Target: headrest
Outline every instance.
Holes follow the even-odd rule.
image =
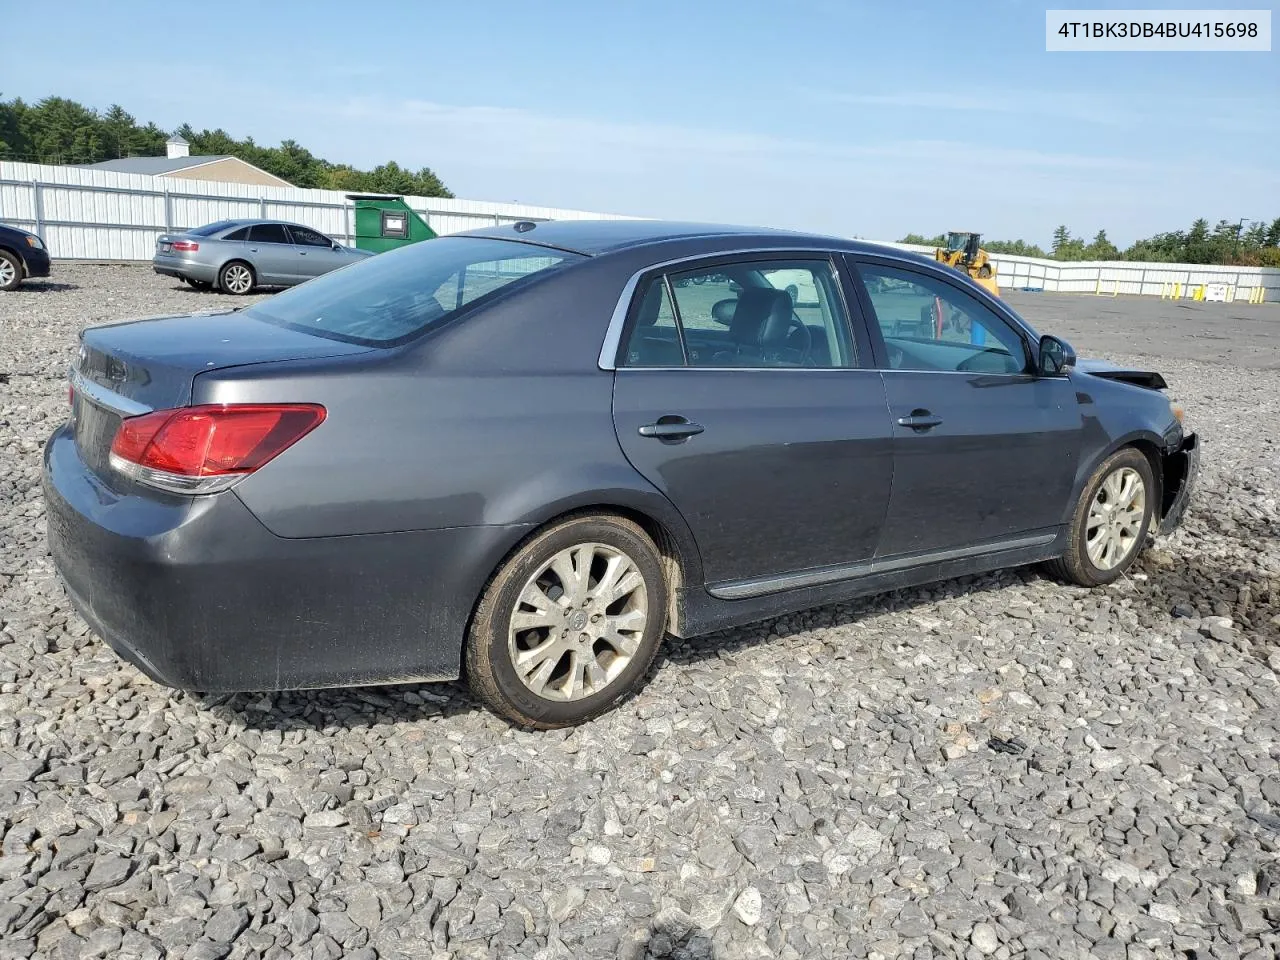
[[[650,284],[638,311],[637,320],[637,325],[641,327],[651,326],[655,324],[661,312],[665,298],[665,286],[661,279],[657,279]]]
[[[712,308],[712,318],[717,322],[725,326],[731,326],[738,301],[737,298],[726,298],[715,303]]]
[[[768,288],[746,288],[739,294],[731,325],[731,336],[737,343],[765,348],[775,348],[784,345],[791,325],[792,309],[791,299],[785,291]]]

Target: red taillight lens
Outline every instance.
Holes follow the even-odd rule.
[[[326,419],[325,407],[315,404],[247,404],[243,405],[206,405],[159,411],[123,420],[110,448],[113,457],[152,471],[186,477],[213,477],[252,473],[296,442]]]
[[[187,252],[194,252],[199,250],[199,242],[179,240],[172,243],[173,250]]]

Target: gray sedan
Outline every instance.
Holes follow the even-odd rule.
[[[249,294],[259,287],[283,287],[292,286],[372,255],[370,251],[345,246],[309,227],[277,220],[223,220],[180,233],[164,234],[157,238],[153,267],[156,272],[182,279],[198,289],[216,289],[235,295]]]
[[[558,727],[599,715],[642,684],[667,634],[688,638],[855,597],[1013,566],[1040,564],[1065,583],[1095,587],[1121,578],[1150,540],[1178,526],[1198,473],[1199,445],[1157,371],[1078,359],[1065,341],[1039,331],[965,275],[931,259],[872,244],[794,233],[655,221],[568,221],[493,227],[411,244],[238,310],[101,325],[84,330],[71,378],[70,417],[46,443],[43,485],[52,557],[77,609],[116,650],[162,684],[211,693],[466,678],[482,702],[520,726]]]

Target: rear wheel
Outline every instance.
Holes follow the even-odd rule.
[[[223,291],[235,295],[245,295],[251,293],[257,281],[249,264],[239,260],[226,263],[219,272],[218,279],[219,288]]]
[[[22,264],[13,254],[0,250],[0,291],[8,291],[17,288],[21,283],[24,277],[24,272]]]
[[[508,559],[490,582],[478,606],[467,638],[466,661],[468,680],[475,694],[493,711],[521,727],[547,729],[581,723],[604,713],[641,685],[658,650],[665,628],[667,589],[658,552],[641,527],[626,519],[603,515],[582,515],[560,522],[539,533]]]
[[[1064,580],[1084,586],[1097,586],[1115,581],[1132,565],[1145,544],[1157,492],[1152,469],[1147,457],[1135,448],[1125,448],[1116,452],[1099,466],[1084,489],[1073,513],[1067,550],[1064,555],[1048,564],[1050,572]]]

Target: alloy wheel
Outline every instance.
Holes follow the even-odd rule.
[[[1107,476],[1097,491],[1090,506],[1086,526],[1086,548],[1089,559],[1099,570],[1112,570],[1127,560],[1137,547],[1145,518],[1147,502],[1146,485],[1141,475],[1134,468],[1124,467]]]
[[[582,543],[563,549],[548,560],[523,586],[509,624],[508,652],[517,675],[527,689],[545,700],[578,701],[601,692],[623,673],[637,652],[649,619],[647,584],[636,563],[617,548],[601,543]]]
[[[5,288],[14,283],[17,277],[17,273],[15,265],[8,259],[4,257],[0,257],[0,288]]]
[[[224,287],[233,294],[245,294],[250,290],[253,280],[252,273],[248,267],[240,264],[232,264],[223,271],[222,278]]]

